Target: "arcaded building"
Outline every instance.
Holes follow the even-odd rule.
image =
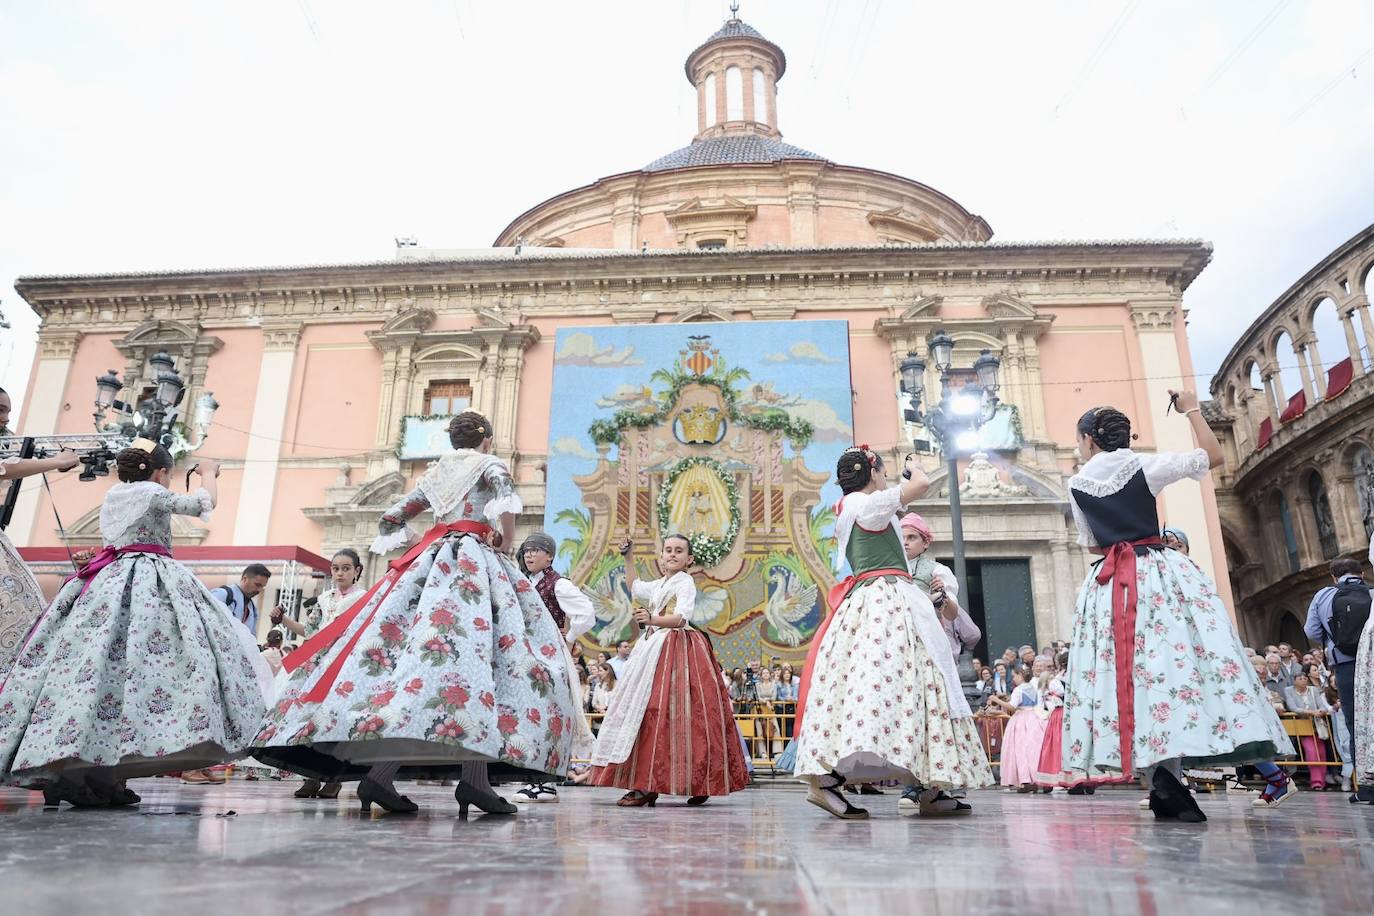
[[[1374,228],[1372,224],[1323,258],[1271,304],[1238,339],[1214,377],[1207,419],[1223,440],[1228,460],[1213,474],[1221,516],[1222,532],[1242,633],[1257,647],[1282,640],[1306,646],[1302,626],[1312,594],[1329,583],[1329,563],[1338,557],[1365,558],[1374,528],[1374,366],[1369,347],[1374,335],[1368,296],[1374,264]]]
[[[1210,259],[1210,246],[1197,240],[999,241],[987,220],[919,180],[826,159],[823,136],[784,143],[776,88],[788,71],[784,50],[733,18],[686,57],[685,73],[699,100],[688,144],[646,164],[607,163],[611,174],[523,210],[482,250],[399,249],[396,259],[367,263],[22,278],[16,288],[43,319],[39,354],[19,424],[25,433],[85,432],[95,377],[115,367],[135,394],[150,383],[147,358],[161,348],[175,356],[192,400],[207,389],[221,402],[209,451],[227,457],[220,508],[208,527],[189,522],[178,534],[186,544],[300,545],[319,554],[370,542],[378,516],[423,470],[428,456],[410,440],[451,411],[471,404],[495,421],[497,450],[512,466],[526,505],[524,531],[544,522],[552,382],[559,329],[694,322],[708,335],[711,323],[842,321],[847,331],[847,359],[852,389],[852,441],[868,442],[896,461],[929,431],[903,422],[898,366],[939,329],[954,337],[954,377],[965,378],[984,349],[1001,359],[1000,407],[975,463],[961,462],[971,604],[996,646],[1068,636],[1073,601],[1090,558],[1075,543],[1064,484],[1075,468],[1075,420],[1086,408],[1111,403],[1136,418],[1141,450],[1191,448],[1188,423],[1165,415],[1166,389],[1194,376],[1183,313],[1185,292]],[[1195,558],[1214,575],[1227,568],[1212,483],[1172,486],[1161,500],[1161,517],[1190,531]],[[102,485],[71,483],[53,490],[74,537],[95,538]],[[60,541],[44,496],[30,487],[10,532],[18,544],[51,545]],[[925,459],[937,486],[920,507],[942,540],[936,552],[948,558],[950,525],[944,464],[933,453]],[[619,518],[627,534],[651,540],[659,533],[649,512]],[[730,611],[742,626],[762,611],[771,585]],[[795,659],[806,646],[770,644],[765,630],[760,647]],[[928,367],[927,402],[939,390],[935,368]],[[659,485],[647,476],[646,506]]]

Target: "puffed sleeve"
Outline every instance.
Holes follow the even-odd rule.
[[[648,580],[636,579],[631,586],[631,596],[634,602],[647,609],[653,609],[657,584],[662,580]]]
[[[555,593],[560,607],[566,615],[568,628],[565,638],[571,643],[592,628],[595,622],[594,608],[590,599],[568,579],[560,577],[555,586]]]
[[[523,510],[523,504],[515,490],[514,481],[505,465],[499,462],[493,462],[484,473],[484,478],[495,492],[495,496],[484,506],[484,513],[489,523],[494,526],[499,525],[503,514],[519,515]]]
[[[1201,480],[1207,476],[1210,470],[1210,461],[1205,450],[1200,448],[1188,452],[1178,453],[1142,453],[1138,454],[1147,483],[1153,495],[1157,495],[1168,485],[1184,479]]]
[[[370,547],[370,551],[375,554],[383,554],[408,545],[418,539],[417,533],[410,529],[406,522],[430,507],[429,500],[418,487],[387,509],[379,521],[379,533]]]
[[[868,531],[882,530],[890,526],[894,517],[903,509],[899,485],[867,494],[850,494],[846,499],[851,500],[857,496],[862,497],[856,512],[856,524]]]
[[[681,572],[675,575],[673,584],[673,593],[676,600],[675,607],[672,612],[681,616],[685,624],[690,623],[693,616],[695,606],[696,590],[695,582],[689,574]]]
[[[215,503],[207,490],[202,487],[191,493],[185,494],[178,494],[166,489],[165,503],[171,513],[199,518],[202,522],[209,523]]]
[[[1069,502],[1073,519],[1078,532],[1078,542],[1080,546],[1091,548],[1100,546],[1097,541],[1086,519],[1073,496],[1073,492],[1071,488]]]

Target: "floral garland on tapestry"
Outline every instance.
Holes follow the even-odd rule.
[[[739,495],[733,476],[718,462],[706,456],[690,456],[679,461],[665,478],[657,498],[657,511],[660,536],[681,533],[670,531],[671,517],[670,499],[675,484],[682,473],[692,467],[703,466],[719,478],[726,491],[729,503],[730,520],[723,538],[713,538],[702,533],[684,534],[691,545],[694,559],[702,568],[710,568],[719,564],[731,550],[738,535],[741,522],[739,507]]]

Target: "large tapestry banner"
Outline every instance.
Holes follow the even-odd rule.
[[[556,338],[545,527],[559,544],[559,565],[594,598],[599,619],[585,639],[585,648],[609,647],[633,635],[630,598],[624,586],[624,565],[615,548],[627,537],[635,541],[638,576],[656,577],[656,553],[664,535],[681,534],[692,540],[698,596],[691,622],[711,636],[722,664],[732,668],[756,659],[800,662],[824,610],[821,597],[832,582],[834,503],[840,495],[831,478],[838,456],[853,440],[847,322],[791,321],[562,328]]]

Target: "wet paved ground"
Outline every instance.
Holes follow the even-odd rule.
[[[695,810],[665,798],[653,809],[619,810],[616,790],[567,788],[560,804],[523,807],[517,817],[476,816],[460,822],[449,789],[403,784],[401,789],[424,806],[419,816],[360,815],[350,785],[338,801],[296,800],[291,794],[297,783],[232,781],[222,787],[195,787],[153,778],[130,783],[145,799],[136,810],[43,810],[38,793],[0,789],[0,912],[138,914],[485,914],[813,913],[1052,914],[1190,914],[1280,912],[1374,913],[1374,806],[1350,806],[1341,793],[1305,793],[1275,811],[1255,811],[1244,796],[1202,797],[1208,824],[1158,823],[1136,807],[1140,792],[1111,790],[1092,797],[1024,796],[991,791],[971,793],[975,814],[956,820],[931,821],[897,815],[894,794],[869,799],[871,820],[839,822],[806,803],[796,784],[765,784]]]

